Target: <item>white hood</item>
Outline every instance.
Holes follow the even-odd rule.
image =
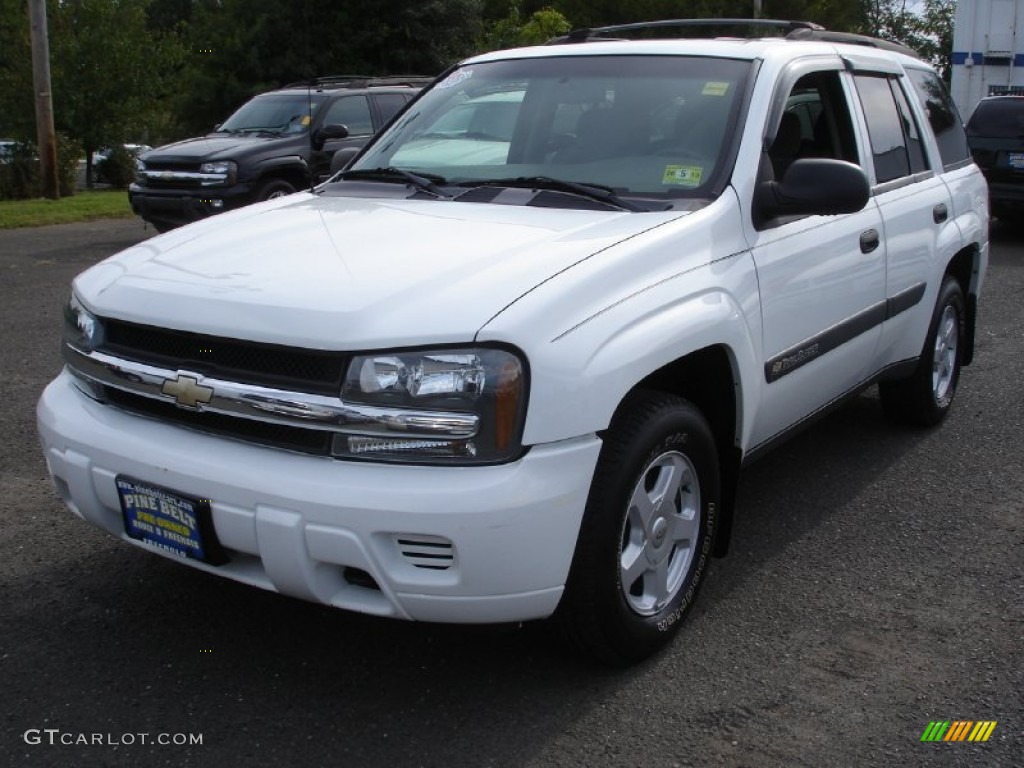
[[[146,324],[223,336],[314,348],[347,350],[471,341],[485,323],[535,286],[609,246],[683,215],[679,212],[653,213],[601,212],[442,201],[374,200],[301,194],[228,213],[139,244],[88,270],[77,278],[74,289],[87,306],[98,314]]]

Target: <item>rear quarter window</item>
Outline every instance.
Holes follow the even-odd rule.
[[[934,72],[927,70],[908,68],[907,73],[926,114],[931,128],[936,138],[943,165],[947,170],[969,161],[970,157],[965,131],[959,114],[946,88]]]

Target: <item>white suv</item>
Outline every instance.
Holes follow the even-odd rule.
[[[987,186],[970,157],[960,120],[933,69],[897,46],[791,23],[774,38],[601,40],[624,29],[578,32],[554,45],[485,54],[454,67],[426,90],[339,177],[315,190],[245,208],[144,242],[80,274],[67,307],[63,346],[66,367],[40,398],[37,417],[50,473],[71,511],[123,539],[206,571],[289,595],[378,616],[445,622],[521,621],[556,616],[574,643],[600,659],[627,664],[663,646],[691,606],[713,555],[726,553],[739,468],[846,398],[877,382],[888,415],[933,426],[948,412],[962,367],[972,358],[976,307],[988,256]]]

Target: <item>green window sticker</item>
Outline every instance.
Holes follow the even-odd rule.
[[[722,96],[726,95],[730,84],[727,82],[708,82],[703,86],[702,95],[709,96]]]
[[[699,166],[667,165],[664,172],[662,183],[666,185],[675,185],[693,187],[701,185],[703,168]]]

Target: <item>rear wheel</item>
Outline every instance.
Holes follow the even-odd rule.
[[[636,393],[622,405],[607,433],[591,488],[567,587],[557,616],[569,641],[590,657],[611,664],[627,664],[642,660],[671,640],[693,602],[708,568],[717,524],[719,473],[715,443],[708,423],[693,405],[682,398],[659,393]]]
[[[882,405],[886,415],[897,421],[922,426],[929,426],[939,423],[949,411],[958,385],[964,344],[965,324],[965,302],[961,287],[953,277],[947,276],[942,283],[924,347],[915,372],[907,379],[881,382],[879,388]]]

